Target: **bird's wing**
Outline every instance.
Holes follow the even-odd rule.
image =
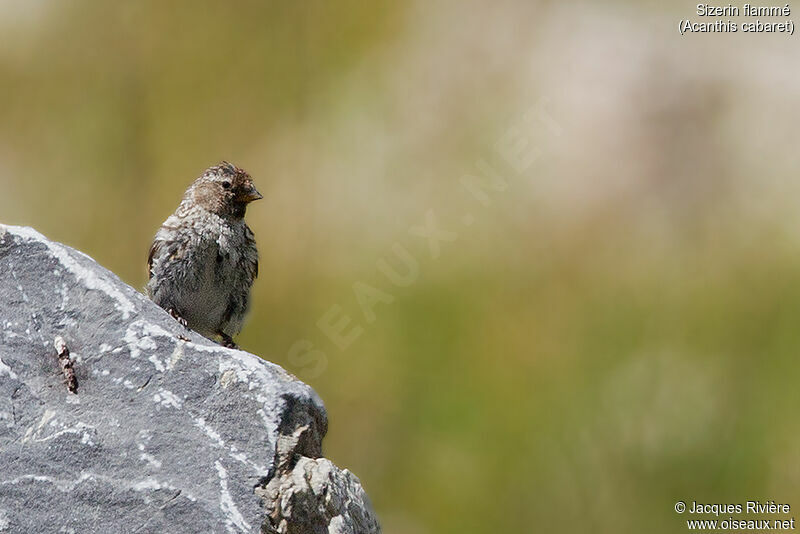
[[[148,265],[148,270],[149,280],[153,275],[152,267],[154,257],[158,256],[160,252],[161,246],[163,245],[163,241],[157,239],[153,241],[150,247],[147,261]]]
[[[248,253],[252,276],[251,281],[257,278],[259,270],[259,260],[254,235],[249,226],[245,225],[245,235],[250,254]]]

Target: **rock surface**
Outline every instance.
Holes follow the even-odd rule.
[[[376,533],[381,531],[357,477],[321,457],[321,441],[327,430],[326,410],[314,391],[275,365],[245,352],[223,348],[181,327],[169,315],[84,254],[47,239],[32,229],[0,225],[0,533],[214,533],[218,532],[309,533]],[[60,361],[54,344],[59,336],[68,349],[78,393],[69,392],[63,353]]]

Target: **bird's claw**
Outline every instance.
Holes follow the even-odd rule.
[[[173,309],[169,309],[168,312],[175,320],[185,328],[189,329],[188,325],[188,321],[182,317]]]
[[[221,345],[227,348],[235,349],[239,348],[237,344],[233,341],[232,337],[228,335],[223,333],[219,333],[221,340]]]

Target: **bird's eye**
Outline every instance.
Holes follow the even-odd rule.
[[[229,190],[231,186],[231,182],[229,181],[223,181],[222,183],[222,187],[227,190],[228,188]]]

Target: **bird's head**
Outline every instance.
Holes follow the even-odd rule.
[[[218,165],[208,168],[192,185],[187,192],[186,198],[203,208],[222,217],[237,218],[244,217],[247,205],[251,202],[263,198],[254,185],[249,173],[224,160]]]

